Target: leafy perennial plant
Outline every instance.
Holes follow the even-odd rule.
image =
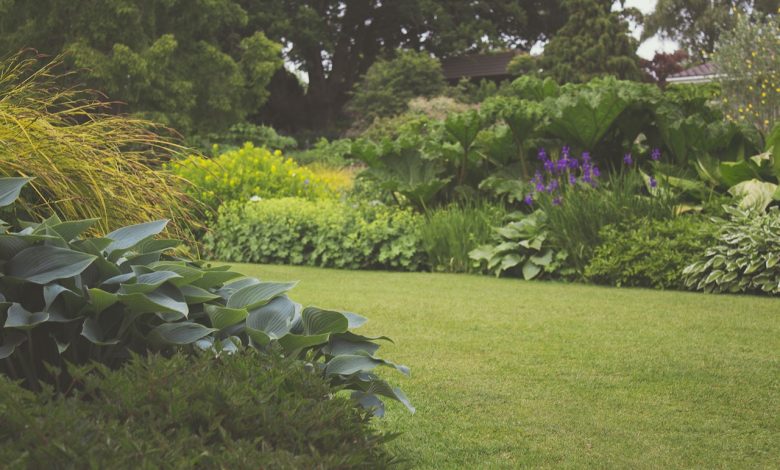
[[[152,238],[165,228],[167,221],[161,220],[122,228],[97,238],[80,238],[97,220],[61,221],[56,215],[40,223],[19,223],[25,227],[16,233],[4,222],[0,235],[0,326],[0,368],[13,379],[24,379],[26,387],[40,390],[42,382],[63,385],[68,365],[97,361],[113,367],[125,362],[133,352],[142,354],[151,349],[166,353],[193,347],[227,353],[245,346],[307,360],[333,384],[352,390],[355,400],[382,413],[380,394],[400,401],[413,410],[403,393],[371,372],[379,365],[390,366],[408,375],[408,368],[375,357],[379,345],[374,342],[385,337],[365,337],[349,331],[367,321],[357,314],[301,306],[285,296],[295,283],[262,282],[253,278],[245,278],[225,266],[210,267],[165,255],[179,242]],[[28,180],[24,178],[4,178],[0,180],[0,207],[13,203]],[[66,372],[59,374],[52,366]]]

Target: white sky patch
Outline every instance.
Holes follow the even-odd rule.
[[[665,40],[656,35],[642,42],[636,53],[641,57],[646,59],[650,59],[654,56],[655,52],[673,52],[678,49],[678,45],[675,41]],[[625,0],[625,7],[631,7],[639,9],[644,14],[648,14],[652,12],[656,4],[657,0]],[[637,40],[641,36],[642,30],[641,26],[632,25],[632,34]]]

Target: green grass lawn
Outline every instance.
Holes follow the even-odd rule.
[[[411,379],[388,371],[387,376],[402,387],[419,411],[411,416],[399,405],[389,407],[388,416],[377,424],[387,431],[404,433],[390,445],[399,454],[421,468],[572,467],[696,467],[763,468],[780,466],[780,300],[767,298],[724,296],[499,279],[461,275],[340,271],[296,267],[237,265],[239,271],[268,280],[301,280],[290,296],[302,303],[354,311],[371,319],[361,332],[389,335],[397,341],[379,350],[385,358],[411,366]]]

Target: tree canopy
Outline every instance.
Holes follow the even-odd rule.
[[[430,52],[439,58],[497,47],[513,47],[528,50],[539,40],[549,39],[564,21],[560,1],[532,0],[398,0],[390,1],[368,0],[241,0],[250,17],[249,26],[263,31],[272,39],[285,45],[286,57],[308,75],[308,86],[305,98],[308,117],[318,125],[335,122],[357,81],[377,59],[393,55],[398,48]]]
[[[691,57],[703,62],[714,51],[715,45],[721,33],[733,29],[735,22],[734,12],[738,10],[763,12],[768,14],[776,13],[780,4],[780,0],[658,0],[653,12],[645,17],[643,33],[643,40],[658,34],[665,38],[678,41]]]
[[[583,82],[595,77],[605,75],[613,75],[622,79],[637,80],[642,78],[636,53],[638,42],[629,34],[629,26],[626,16],[637,13],[632,9],[617,11],[611,11],[613,2],[609,0],[566,0],[564,4],[569,14],[566,22],[545,47],[541,62],[544,74],[552,77],[559,82]]]
[[[53,55],[65,52],[67,64],[81,70],[89,85],[107,94],[108,98],[127,103],[118,110],[135,113],[172,125],[185,132],[219,130],[244,119],[246,115],[261,106],[268,98],[267,86],[274,72],[282,65],[281,46],[250,26],[248,12],[235,0],[186,1],[182,0],[92,0],[80,2],[69,0],[10,0],[0,3],[0,50],[11,53],[22,48],[33,48],[43,53]]]

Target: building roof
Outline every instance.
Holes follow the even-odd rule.
[[[511,59],[523,52],[514,50],[505,52],[469,55],[449,58],[442,60],[442,68],[444,75],[447,80],[453,80],[463,78],[495,77],[507,75],[507,67]]]
[[[687,83],[708,82],[717,75],[718,71],[716,65],[710,62],[709,62],[685,70],[683,71],[669,76],[666,81],[669,83]]]

